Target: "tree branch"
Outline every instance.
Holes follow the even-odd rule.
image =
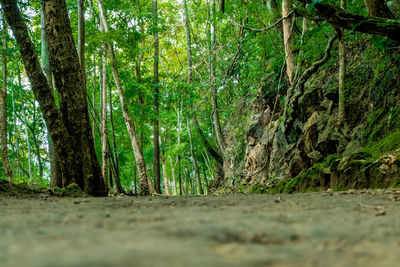
[[[400,20],[394,20],[382,18],[372,17],[366,17],[350,13],[337,7],[333,5],[317,3],[314,6],[316,10],[318,15],[322,16],[328,23],[335,27],[342,28],[354,31],[377,35],[383,36],[395,40],[400,41]],[[297,15],[313,20],[317,20],[317,19],[310,10],[303,7],[295,7],[294,10]]]

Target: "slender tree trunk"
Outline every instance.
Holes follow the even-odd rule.
[[[77,46],[78,54],[81,66],[82,78],[85,87],[86,89],[86,77],[85,56],[85,9],[84,0],[77,0],[78,12],[78,42]]]
[[[8,155],[7,132],[7,110],[6,106],[7,90],[7,61],[6,57],[7,43],[7,23],[3,17],[3,32],[2,36],[3,46],[2,60],[3,68],[3,87],[0,91],[0,136],[1,140],[2,160],[3,165],[6,177],[8,177],[9,181],[13,183],[13,172],[10,165]]]
[[[160,152],[161,164],[162,162],[163,179],[165,190],[165,194],[167,195],[171,195],[170,191],[169,180],[167,176],[167,168],[166,159],[162,152],[161,154]],[[160,144],[162,143],[161,140],[161,135],[160,138]],[[165,143],[165,138],[164,141]]]
[[[207,193],[208,195],[208,186],[209,188],[208,180],[206,172],[206,168],[203,164],[203,174],[206,185]]]
[[[140,52],[139,53],[138,60],[137,60],[135,69],[136,71],[137,82],[140,83],[142,82],[141,71],[141,65],[143,60],[144,54],[145,41],[144,28],[144,22],[142,18],[140,18],[139,23],[139,31],[141,35],[141,43],[139,47]],[[140,110],[139,112],[140,118],[144,118],[144,98],[143,93],[141,88],[138,88],[138,102]],[[144,124],[141,120],[139,123],[139,144],[142,151],[143,151],[143,128]],[[140,14],[141,12],[141,7],[140,0],[137,0],[138,13]]]
[[[193,63],[192,58],[191,39],[190,24],[189,15],[187,5],[187,0],[184,0],[183,3],[184,12],[185,22],[186,34],[187,48],[187,52],[188,70],[187,83],[190,85],[192,81],[192,67]]]
[[[199,187],[199,192],[202,196],[204,193],[203,188],[202,186],[200,172],[197,160],[195,154],[193,146],[192,135],[189,120],[187,120],[187,124],[189,137],[190,147],[193,164],[195,169],[195,173],[197,178],[197,180]]]
[[[180,196],[182,196],[183,195],[182,190],[182,184],[181,167],[181,157],[179,153],[177,157],[178,169],[178,176],[179,188]],[[182,130],[181,124],[181,120],[180,116],[181,110],[179,106],[178,109],[177,115],[178,129],[178,141],[177,139],[178,146],[180,145],[181,141],[181,128]]]
[[[120,193],[124,193],[124,190],[121,183],[120,178],[119,167],[119,163],[117,151],[116,136],[114,124],[113,112],[112,93],[112,89],[110,85],[109,87],[109,106],[110,112],[109,110],[110,116],[110,122],[112,133],[113,152],[114,156],[115,166],[115,172],[113,176],[116,187],[117,192]]]
[[[345,70],[346,66],[345,53],[344,30],[345,29],[340,29],[341,35],[340,34],[339,45],[339,78],[338,76],[339,82],[339,107],[338,120],[339,124],[342,124],[346,119],[345,97],[344,88]],[[341,0],[341,8],[345,10],[346,8],[346,0]]]
[[[153,160],[154,182],[154,188],[157,193],[161,194],[161,190],[160,183],[161,185],[160,172],[160,159],[159,136],[159,132],[160,122],[159,115],[160,117],[159,108],[159,46],[158,27],[157,0],[153,0],[153,19],[154,27],[153,25],[154,31],[154,65],[153,69],[154,73],[154,104],[155,118],[153,128],[153,146],[154,144],[153,153]]]
[[[21,76],[19,68],[18,69],[18,82],[20,97],[22,105],[22,110],[23,122],[25,127],[25,133],[27,140],[28,159],[29,173],[29,179],[31,183],[33,180],[33,172],[31,154],[31,150],[29,134],[27,122],[27,119],[25,111],[24,102],[22,92],[22,83]]]
[[[34,145],[36,154],[37,162],[38,160],[39,170],[39,178],[42,179],[43,177],[44,170],[42,160],[40,153],[40,149],[36,136],[34,129],[36,127],[29,128],[31,131]]]
[[[134,171],[134,194],[137,195],[137,170],[135,166]]]
[[[177,196],[177,191],[178,193],[177,187],[177,183],[175,175],[175,168],[173,162],[172,157],[170,157],[171,171],[172,176],[173,180],[174,192],[174,196]]]
[[[113,45],[109,43],[108,47],[109,55],[111,60],[111,64],[113,76],[118,92],[122,110],[123,114],[124,121],[125,121],[132,146],[135,155],[135,159],[139,175],[140,185],[140,195],[148,195],[152,193],[151,182],[148,175],[145,163],[139,142],[135,132],[135,127],[133,121],[130,116],[125,100],[122,86],[120,81],[114,53]],[[100,18],[106,32],[110,31],[106,18],[103,6],[103,1],[99,0]]]
[[[285,49],[286,65],[286,70],[288,78],[290,84],[294,81],[292,81],[294,70],[295,65],[294,62],[292,44],[292,18],[285,18],[287,19],[283,19],[283,29],[284,45]],[[282,17],[287,17],[291,11],[292,9],[292,4],[291,0],[283,0],[282,3]]]
[[[96,90],[97,92],[96,85],[96,79],[97,75],[96,68],[97,68],[96,63],[96,55],[94,50],[93,55],[93,92],[93,113],[96,114]],[[96,132],[95,121],[93,118],[92,133],[94,142],[95,142]]]
[[[214,129],[216,134],[218,146],[221,153],[224,159],[226,159],[226,146],[225,139],[222,132],[219,114],[218,105],[217,87],[216,82],[215,62],[215,58],[214,51],[216,43],[215,30],[215,20],[216,22],[215,13],[215,0],[212,0],[209,15],[211,23],[210,24],[210,36],[208,44],[209,69],[209,75],[210,75],[209,79],[211,91],[212,103],[212,109]]]
[[[108,184],[108,149],[107,144],[108,140],[107,131],[107,59],[105,54],[106,52],[105,46],[104,46],[101,69],[100,73],[101,77],[101,129],[102,151],[102,173],[106,187]]]
[[[15,171],[15,174],[18,178],[19,176],[20,157],[19,152],[19,131],[17,128],[16,107],[15,109],[15,106],[16,98],[14,94],[14,90],[11,90],[12,94],[12,99],[13,117],[13,126],[14,124],[13,130],[15,137],[16,142],[15,149],[15,156],[16,158],[14,162],[13,167]]]

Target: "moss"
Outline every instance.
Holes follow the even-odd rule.
[[[400,137],[400,130],[390,133],[381,139],[371,143],[367,145],[363,150],[371,154],[374,158],[378,158],[381,155],[385,153],[393,151],[399,148],[400,148],[400,141],[399,143]]]
[[[268,191],[268,187],[265,185],[258,184],[254,185],[254,186],[250,188],[249,193],[250,194],[264,194],[269,193]]]
[[[20,191],[25,191],[27,192],[31,190],[29,186],[26,182],[22,182],[22,183],[15,184],[17,190]]]
[[[399,178],[393,183],[392,188],[400,188],[400,178]]]
[[[332,191],[335,192],[347,191],[350,189],[346,188],[336,187],[338,188],[333,188]]]
[[[51,193],[56,196],[65,197],[87,197],[88,195],[80,189],[78,185],[74,183],[71,184],[64,188],[61,188],[55,187],[51,189]]]
[[[296,188],[299,182],[298,179],[300,179],[296,177],[294,178],[293,178],[286,183],[284,187],[283,192],[286,193],[290,194],[294,192],[295,190],[296,192]]]
[[[341,157],[333,154],[331,154],[326,157],[321,164],[321,167],[329,168],[333,168],[332,169],[337,167],[340,161]]]
[[[7,181],[3,179],[0,179],[0,192],[8,192],[12,190],[12,185]]]

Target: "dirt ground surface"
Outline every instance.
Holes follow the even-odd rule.
[[[288,195],[247,195],[239,194],[219,196],[187,197],[141,197],[79,198],[0,196],[0,267],[15,266],[80,266],[84,267],[93,266],[392,266],[400,266],[400,191],[381,191],[311,193]]]

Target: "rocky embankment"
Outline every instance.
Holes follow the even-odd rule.
[[[251,125],[247,134],[247,147],[245,159],[245,171],[238,184],[248,186],[262,186],[263,190],[278,192],[289,192],[331,188],[384,188],[400,186],[400,108],[400,79],[398,75],[400,68],[399,60],[388,52],[379,51],[364,41],[358,48],[348,51],[348,67],[346,71],[346,120],[338,120],[337,64],[332,63],[322,69],[306,83],[304,93],[296,98],[292,105],[275,107],[276,100],[262,90],[254,103],[254,112]],[[360,55],[355,60],[354,55]]]

